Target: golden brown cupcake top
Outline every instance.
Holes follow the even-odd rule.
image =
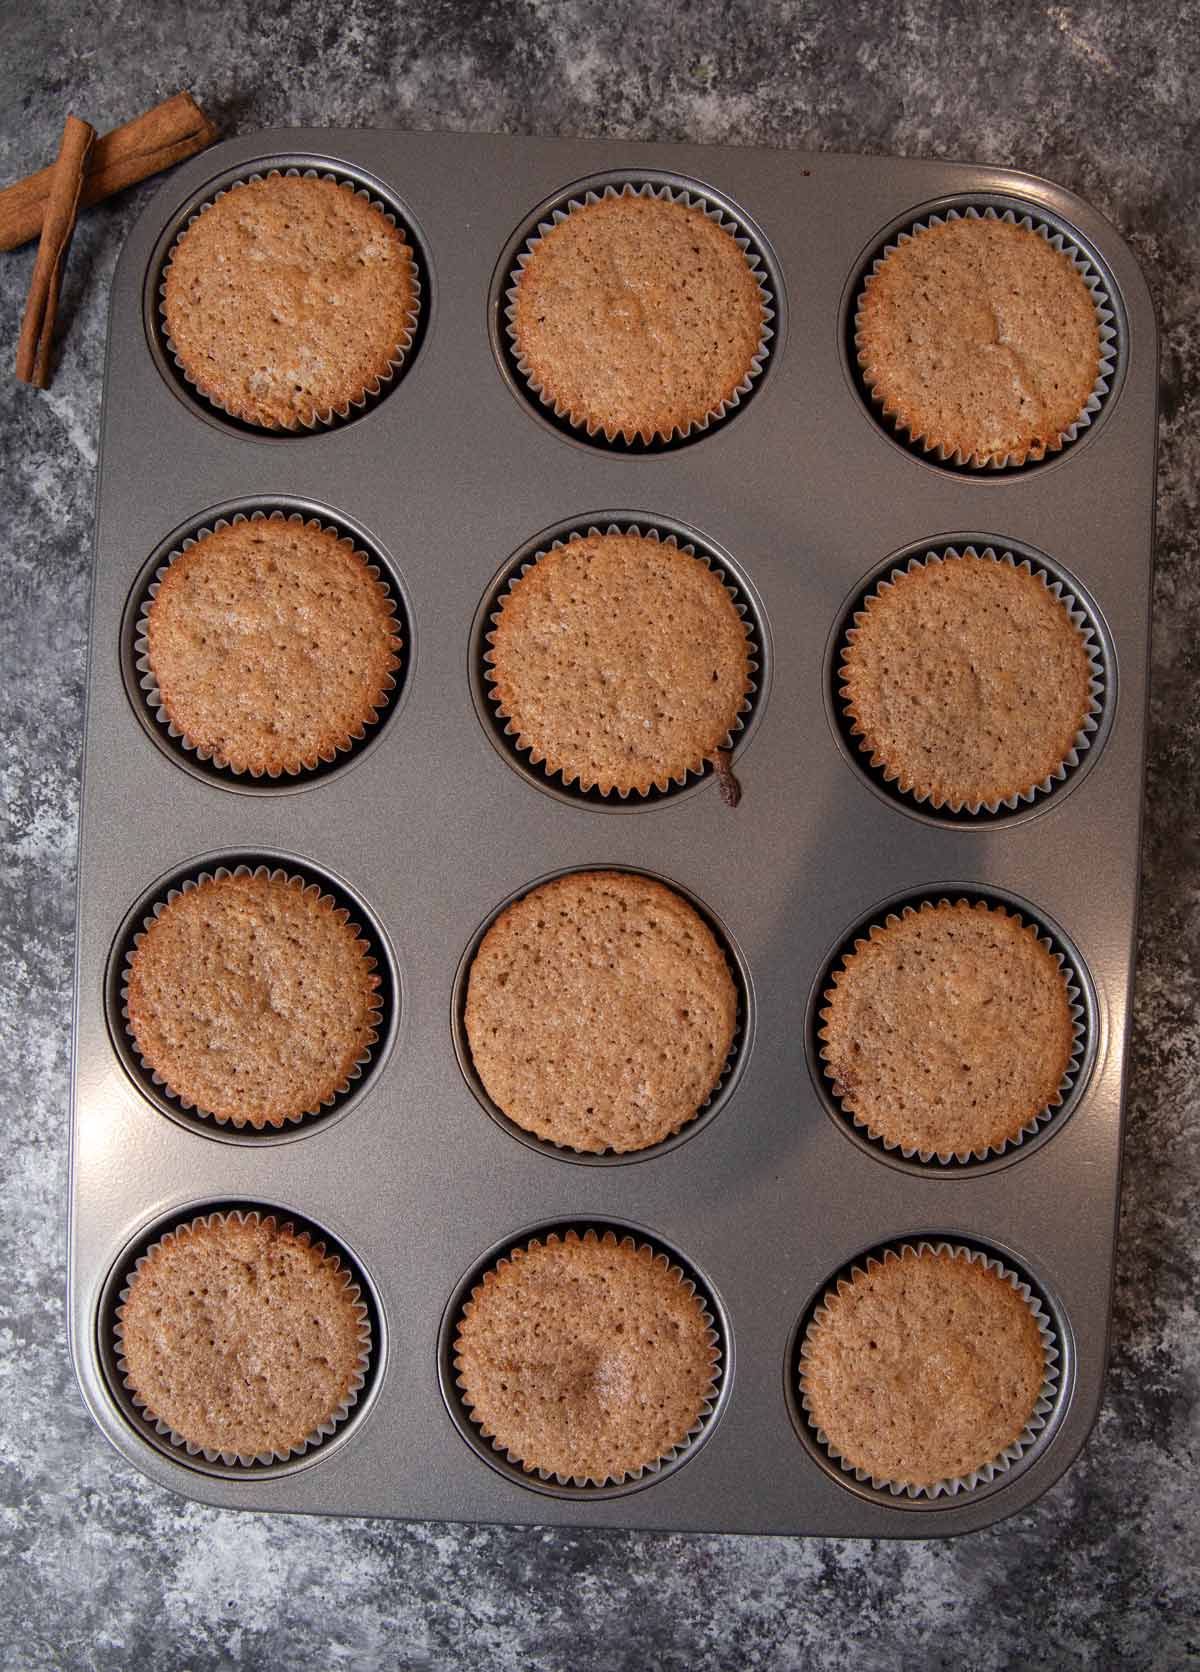
[[[1045,1379],[1045,1354],[1034,1313],[1006,1277],[959,1251],[905,1248],[859,1270],[825,1297],[804,1339],[800,1380],[812,1422],[823,1431],[833,1452],[877,1482],[928,1488],[984,1469],[1020,1438],[1034,1414]]]
[[[848,632],[841,665],[842,696],[863,750],[904,791],[955,810],[995,804],[1030,791],[1063,768],[1091,709],[1091,666],[1086,641],[1063,603],[1031,569],[967,552],[931,561],[901,574],[869,596]]]
[[[493,700],[533,762],[585,789],[644,794],[702,770],[705,760],[727,744],[751,688],[748,630],[727,588],[704,561],[654,537],[631,533],[599,533],[572,539],[542,556],[503,596],[487,654]]]
[[[698,1424],[713,1388],[718,1350],[699,1298],[668,1258],[629,1238],[589,1231],[582,1239],[574,1232],[518,1247],[486,1273],[465,1304],[455,1345],[458,1385],[474,1423],[526,1470],[601,1483],[619,1480],[670,1455]]]
[[[169,720],[192,746],[237,771],[293,773],[331,759],[363,734],[394,686],[401,645],[392,600],[352,543],[316,523],[275,516],[222,525],[180,554],[165,572],[148,611],[147,658]]]
[[[749,376],[763,339],[765,312],[759,283],[735,237],[699,208],[657,197],[625,193],[579,206],[534,242],[519,277],[511,320],[513,342],[533,387],[573,423],[613,439],[666,439],[717,414]]]
[[[256,1216],[203,1219],[181,1226],[154,1246],[135,1271],[119,1314],[118,1339],[128,1385],[150,1415],[197,1448],[249,1457],[295,1449],[337,1414],[355,1387],[366,1338],[365,1313],[347,1272],[294,1229]]]
[[[331,180],[272,174],[231,188],[200,213],[174,246],[166,273],[164,307],[167,330],[182,368],[198,390],[234,416],[261,427],[291,429],[330,418],[375,389],[408,347],[418,308],[413,252],[393,223],[365,197]]]
[[[864,379],[887,416],[928,448],[943,447],[975,465],[1039,459],[1060,445],[1063,433],[1080,418],[1096,382],[1102,358],[1094,297],[1070,258],[1033,230],[1000,219],[964,217],[919,229],[889,252],[865,286],[856,323],[858,358]]]
[[[941,901],[874,925],[834,973],[820,1032],[824,1070],[844,1108],[875,1137],[902,1148],[945,1157],[1002,1147],[1046,1109],[1057,1104],[1075,1041],[1068,986],[1059,960],[1039,940],[1037,930],[999,907]]]
[[[737,992],[723,953],[711,930],[690,904],[670,889],[645,877],[616,872],[579,872],[542,884],[504,911],[485,935],[470,970],[464,1020],[474,1065],[490,1097],[516,1124],[546,1140],[588,1153],[638,1151],[663,1140],[687,1124],[717,1087],[737,1029]]]
[[[139,1054],[185,1104],[239,1126],[278,1127],[333,1100],[376,1039],[379,979],[367,945],[345,911],[312,885],[262,872],[211,878],[171,899],[140,938],[130,958],[126,1015]]]

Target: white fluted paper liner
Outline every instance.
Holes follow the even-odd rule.
[[[422,306],[422,289],[420,275],[406,231],[390,208],[351,178],[341,178],[330,170],[287,168],[248,171],[243,177],[218,190],[191,215],[166,256],[158,286],[159,325],[165,346],[181,376],[190,388],[211,407],[238,422],[267,434],[294,433],[302,429],[312,432],[329,427],[365,410],[395,379],[412,349]],[[191,226],[219,199],[245,185],[274,177],[329,180],[370,203],[398,232],[409,249],[409,267],[412,290],[411,310],[389,359],[388,370],[372,379],[359,395],[342,405],[318,412],[310,419],[272,425],[261,424],[228,407],[187,369],[168,330],[165,309],[166,278],[176,248]]]
[[[849,958],[868,945],[873,931],[894,927],[904,917],[915,916],[923,906],[933,907],[966,905],[977,910],[981,904],[991,911],[998,907],[1022,927],[1031,927],[1038,931],[1037,944],[1050,954],[1064,977],[1072,1029],[1071,1053],[1055,1094],[1014,1135],[991,1145],[964,1151],[932,1151],[897,1144],[874,1129],[866,1118],[848,1108],[832,1089],[831,1095],[852,1125],[887,1153],[899,1153],[905,1160],[950,1167],[988,1160],[1017,1148],[1049,1123],[1074,1091],[1087,1045],[1087,1034],[1080,979],[1060,946],[1031,918],[1016,911],[1004,902],[983,897],[950,899],[944,895],[921,902],[921,906],[905,905],[900,914],[888,912],[880,924],[872,924],[855,937],[851,953],[840,954],[835,967],[844,969]],[[833,1082],[836,1078],[828,1066],[827,1027],[818,1028],[819,1054],[826,1077]],[[818,1012],[819,1022],[827,1023],[831,1013],[827,1006]],[[837,989],[830,987],[821,996],[832,1003]]]
[[[737,1007],[733,1037],[718,1079],[708,1096],[680,1126],[660,1140],[641,1149],[617,1151],[610,1146],[601,1151],[585,1151],[534,1132],[507,1114],[491,1096],[476,1068],[479,1091],[496,1113],[524,1139],[553,1152],[594,1159],[616,1159],[624,1163],[651,1158],[683,1133],[710,1110],[714,1102],[722,1093],[733,1072],[743,1046],[747,1017],[743,982],[737,965],[722,933],[685,894],[679,896],[700,915],[714,937],[727,966],[737,994]],[[488,932],[503,913],[526,896],[521,895],[497,912],[477,936],[472,962]],[[473,1061],[465,1024],[460,1020],[462,1045],[467,1059]],[[678,894],[671,884],[662,884]]]
[[[696,1419],[684,1437],[662,1455],[639,1468],[600,1480],[585,1476],[568,1476],[529,1464],[509,1450],[482,1425],[465,1393],[462,1375],[455,1377],[460,1399],[467,1416],[484,1440],[512,1466],[547,1483],[576,1488],[600,1488],[636,1483],[656,1475],[685,1456],[706,1428],[715,1408],[723,1372],[723,1344],[706,1296],[670,1257],[650,1243],[627,1234],[619,1238],[611,1228],[589,1225],[581,1230],[569,1229],[561,1237],[556,1231],[512,1245],[523,1250],[575,1240],[594,1245],[608,1239],[622,1247],[649,1252],[655,1263],[671,1273],[689,1295],[695,1295],[702,1307],[701,1317],[709,1346],[715,1349],[710,1387]],[[462,1370],[458,1355],[461,1312],[454,1339],[454,1371]],[[488,1271],[497,1271],[510,1262],[507,1254],[495,1261]],[[483,1275],[470,1291],[472,1299],[483,1290]]]
[[[136,1413],[161,1437],[188,1457],[248,1469],[259,1469],[297,1457],[321,1445],[349,1417],[365,1384],[373,1349],[370,1316],[352,1267],[345,1265],[339,1255],[328,1251],[324,1242],[314,1240],[307,1231],[298,1231],[292,1222],[253,1209],[201,1215],[172,1227],[146,1248],[126,1277],[119,1294],[112,1329],[117,1369]],[[359,1341],[358,1363],[346,1397],[322,1423],[295,1446],[254,1454],[219,1451],[197,1445],[173,1429],[150,1409],[130,1379],[123,1351],[122,1318],[134,1279],[150,1257],[182,1232],[233,1222],[277,1227],[281,1233],[292,1233],[297,1241],[314,1248],[335,1271],[344,1271],[358,1321]]]
[[[939,799],[931,792],[921,793],[902,779],[901,769],[892,767],[867,744],[849,706],[850,692],[845,686],[839,688],[843,717],[850,722],[849,732],[860,752],[868,755],[870,767],[917,805],[928,804],[937,811],[944,807],[956,814],[998,814],[1002,808],[1012,811],[1050,793],[1078,767],[1099,726],[1106,695],[1106,675],[1101,651],[1090,617],[1066,584],[1026,558],[1017,559],[1012,552],[988,545],[981,551],[971,544],[960,549],[950,546],[928,550],[923,558],[912,557],[903,568],[895,568],[865,593],[839,648],[838,679],[851,677],[844,663],[847,646],[855,640],[870,598],[880,598],[905,576],[932,564],[968,557],[1000,563],[1038,578],[1063,606],[1081,638],[1089,663],[1088,710],[1059,766],[1040,781],[1007,797],[984,800]]]
[[[994,1256],[966,1244],[922,1239],[916,1243],[900,1242],[881,1251],[851,1265],[850,1279],[838,1278],[836,1290],[848,1289],[853,1278],[864,1276],[884,1262],[898,1260],[907,1252],[921,1255],[947,1253],[982,1266],[1003,1278],[1026,1304],[1038,1328],[1043,1354],[1043,1379],[1039,1394],[1024,1430],[1004,1451],[968,1474],[942,1479],[926,1487],[876,1477],[845,1459],[812,1417],[809,1399],[804,1390],[803,1360],[809,1356],[807,1332],[826,1315],[821,1302],[815,1307],[800,1346],[799,1390],[801,1407],[811,1431],[826,1454],[859,1483],[898,1498],[955,1499],[1004,1476],[1031,1448],[1045,1429],[1059,1390],[1061,1352],[1056,1328],[1026,1278]]]
[[[753,624],[736,585],[716,562],[689,542],[681,543],[677,536],[651,525],[609,523],[602,528],[591,523],[553,540],[548,547],[541,548],[506,579],[496,597],[496,608],[488,618],[494,624],[499,622],[502,605],[517,585],[544,557],[574,541],[606,535],[624,535],[647,538],[674,547],[692,558],[698,558],[723,585],[746,628],[749,686],[742,699],[734,726],[717,748],[732,751],[759,690],[754,676],[759,670],[760,649],[754,636]],[[594,789],[606,799],[614,795],[620,800],[645,798],[652,790],[602,790],[598,784],[580,784],[580,775],[566,766],[551,769],[533,741],[520,732],[494,691],[493,652],[489,649],[483,655],[485,682],[498,719],[505,721],[505,735],[512,738],[516,749],[528,755],[532,765],[541,767],[548,780],[560,777],[567,789],[578,785],[581,793]],[[661,794],[685,787],[690,779],[703,777],[709,756],[690,764],[674,777],[662,776],[652,782],[651,788]],[[484,642],[494,645],[495,631],[488,631]]]
[[[351,1070],[321,1103],[256,1127],[248,1120],[239,1120],[205,1109],[175,1090],[141,1053],[128,1014],[128,992],[132,958],[144,936],[168,905],[202,884],[235,876],[257,876],[296,888],[328,905],[355,935],[369,973],[378,969],[378,959],[369,936],[358,924],[350,921],[351,913],[318,884],[301,875],[263,865],[252,867],[241,863],[233,869],[223,866],[197,872],[157,900],[124,951],[120,993],[121,1013],[127,1037],[147,1079],[177,1107],[197,1117],[242,1131],[271,1133],[280,1130],[285,1123],[296,1125],[333,1107],[348,1094],[370,1064],[374,1045],[378,1043],[383,1003],[378,990],[379,978],[373,975],[374,987],[369,1003],[371,1014],[365,1046]]]
[[[229,518],[221,517],[194,530],[171,551],[158,569],[140,603],[134,641],[135,666],[148,708],[168,737],[199,760],[238,776],[276,780],[281,777],[296,778],[330,763],[365,740],[387,706],[398,683],[396,675],[401,667],[399,621],[390,587],[378,564],[337,527],[297,512],[258,509],[248,513],[238,511]],[[151,664],[149,650],[149,612],[167,572],[180,556],[218,531],[249,521],[290,521],[334,535],[342,547],[360,557],[367,572],[382,589],[390,609],[395,645],[391,666],[368,718],[330,749],[316,752],[297,767],[269,768],[235,766],[223,754],[196,743],[175,725],[168,713]]]
[[[862,373],[863,382],[878,417],[902,440],[915,449],[934,456],[939,462],[975,469],[1017,468],[1063,449],[1092,424],[1109,392],[1118,348],[1114,309],[1103,279],[1087,254],[1063,231],[1029,214],[1018,217],[1014,210],[968,205],[917,221],[890,241],[872,264],[863,281],[855,309],[855,349],[860,370],[865,358],[860,335],[862,299],[888,255],[930,228],[960,219],[990,219],[1012,224],[1042,236],[1053,248],[1067,256],[1087,287],[1095,306],[1099,338],[1099,364],[1095,382],[1078,417],[1045,449],[1045,454],[1026,452],[981,460],[932,441],[908,427],[887,411],[885,399]]]
[[[506,332],[514,365],[532,394],[559,419],[586,433],[591,440],[601,435],[608,444],[621,449],[634,444],[622,431],[574,415],[536,381],[535,374],[521,355],[515,338],[514,323],[517,295],[524,269],[537,245],[574,211],[605,199],[626,196],[653,197],[690,208],[698,208],[732,237],[743,253],[758,286],[762,315],[759,346],[744,377],[727,398],[719,402],[700,420],[674,426],[668,435],[657,431],[654,439],[670,443],[706,432],[741,404],[762,372],[770,351],[775,313],[768,275],[757,250],[738,222],[723,209],[699,193],[649,181],[638,186],[632,178],[618,187],[608,184],[600,192],[590,189],[568,200],[565,208],[554,207],[547,220],[540,221],[517,256],[517,265],[510,271],[506,300]]]

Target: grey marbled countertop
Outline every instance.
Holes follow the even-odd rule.
[[[1200,1114],[1200,652],[1200,12],[1191,0],[980,8],[959,3],[827,6],[780,0],[691,0],[674,8],[546,1],[316,4],[50,0],[40,9],[10,3],[0,15],[0,180],[18,177],[51,157],[68,107],[105,129],[187,85],[228,134],[281,125],[371,125],[769,145],[951,157],[1018,166],[1057,180],[1097,204],[1135,248],[1153,292],[1162,331],[1162,401],[1150,752],[1139,959],[1111,1369],[1103,1413],[1080,1461],[1030,1510],[984,1534],[939,1544],[633,1535],[243,1516],[181,1502],[152,1486],[108,1448],[82,1409],[67,1356],[63,1320],[68,1058],[74,874],[92,515],[109,276],[149,184],[83,217],[64,286],[62,363],[45,395],[0,376],[0,663],[5,821],[0,926],[5,1143],[0,1161],[0,1243],[10,1285],[0,1320],[0,1665],[22,1669],[410,1668],[861,1668],[1174,1667],[1200,1664],[1198,1458]],[[0,340],[11,359],[34,254],[0,255]]]

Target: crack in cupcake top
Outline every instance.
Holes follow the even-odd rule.
[[[716,415],[750,375],[761,348],[767,316],[759,281],[735,238],[699,206],[628,192],[574,206],[554,227],[540,232],[523,256],[510,316],[512,337],[522,366],[534,389],[574,424],[625,441],[666,439]]]
[[[1034,229],[991,217],[957,217],[916,229],[887,252],[864,287],[855,324],[858,359],[866,383],[888,417],[927,448],[940,447],[974,465],[1035,460],[1061,445],[1065,432],[1082,417],[1102,366],[1096,301],[1071,258]]]
[[[751,690],[749,630],[725,585],[703,560],[646,534],[592,531],[542,555],[505,593],[488,640],[489,692],[520,748],[579,788],[644,794],[702,770],[706,759],[729,741]]]
[[[332,179],[274,174],[235,185],[204,208],[178,239],[166,268],[163,308],[171,348],[197,389],[234,417],[262,427],[292,429],[328,420],[379,387],[407,348],[416,317],[418,295],[412,250],[391,220],[363,196]]]

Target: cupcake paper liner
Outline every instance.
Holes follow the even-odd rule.
[[[361,1297],[363,1291],[354,1271],[336,1252],[328,1252],[324,1241],[315,1241],[308,1231],[298,1231],[291,1221],[253,1209],[199,1215],[166,1231],[145,1249],[127,1273],[120,1291],[112,1325],[112,1338],[118,1374],[137,1415],[160,1436],[190,1459],[201,1458],[208,1463],[256,1471],[298,1457],[321,1445],[350,1415],[365,1384],[374,1347],[369,1311]],[[157,1416],[133,1387],[124,1355],[122,1319],[134,1278],[152,1254],[176,1238],[181,1231],[212,1227],[231,1222],[243,1224],[257,1223],[295,1234],[296,1240],[314,1248],[334,1271],[346,1271],[346,1287],[352,1296],[359,1323],[359,1362],[348,1393],[339,1406],[297,1445],[281,1450],[251,1454],[212,1450],[192,1443]]]
[[[735,987],[737,999],[734,1034],[717,1082],[703,1104],[671,1134],[642,1149],[618,1151],[610,1146],[602,1151],[585,1151],[533,1132],[508,1115],[490,1096],[474,1063],[464,1019],[467,986],[477,953],[487,933],[503,912],[542,885],[537,883],[506,903],[486,921],[471,943],[470,959],[465,968],[461,998],[456,1013],[460,1057],[471,1065],[476,1096],[484,1102],[486,1110],[523,1141],[553,1154],[599,1163],[627,1164],[655,1157],[684,1134],[689,1134],[713,1109],[713,1105],[724,1095],[744,1047],[748,1013],[744,979],[721,930],[689,895],[684,894],[673,884],[663,882],[696,911],[716,939]],[[659,877],[650,877],[651,881],[662,882]],[[616,871],[621,867],[605,867]]]
[[[624,450],[635,446],[638,438],[631,438],[615,427],[605,426],[575,415],[541,386],[516,345],[514,323],[517,295],[523,272],[536,246],[574,211],[605,199],[623,196],[653,197],[690,208],[697,208],[736,240],[757,283],[763,312],[759,345],[746,375],[727,398],[717,403],[701,420],[673,426],[668,435],[657,431],[653,440],[670,445],[704,433],[741,405],[762,372],[769,356],[775,311],[769,276],[757,248],[736,219],[697,190],[690,191],[667,184],[649,181],[638,184],[632,179],[617,187],[609,183],[600,190],[588,189],[568,199],[565,208],[555,207],[527,238],[509,275],[505,330],[510,357],[528,392],[557,418],[594,441],[601,437],[607,445]]]
[[[599,1480],[586,1476],[567,1476],[526,1463],[494,1437],[475,1416],[459,1375],[454,1378],[463,1410],[480,1437],[513,1468],[548,1485],[585,1490],[635,1484],[653,1477],[686,1457],[708,1425],[715,1409],[724,1370],[724,1345],[710,1303],[696,1282],[666,1253],[645,1240],[628,1233],[619,1237],[611,1228],[587,1226],[581,1230],[569,1229],[561,1236],[556,1231],[513,1244],[508,1253],[517,1248],[527,1250],[577,1240],[593,1246],[601,1242],[650,1252],[655,1262],[670,1272],[689,1294],[695,1295],[702,1305],[702,1319],[709,1345],[716,1350],[710,1386],[697,1418],[684,1437],[655,1460],[636,1469]],[[453,1333],[454,1371],[462,1370],[458,1355],[463,1312],[460,1308]],[[510,1262],[507,1254],[488,1265],[487,1272],[498,1271]],[[469,1299],[482,1292],[485,1272],[471,1287]]]
[[[903,567],[896,567],[865,592],[854,609],[851,626],[844,631],[838,653],[838,680],[851,677],[844,663],[847,648],[855,639],[870,599],[881,597],[905,576],[933,564],[969,557],[1005,564],[1040,579],[1050,593],[1061,602],[1082,639],[1089,663],[1089,706],[1083,721],[1059,767],[1040,781],[1007,797],[985,800],[938,799],[930,792],[919,793],[897,767],[891,767],[863,738],[862,732],[849,707],[849,687],[839,686],[840,717],[858,753],[867,755],[870,768],[915,804],[974,817],[984,813],[995,816],[1003,809],[1012,812],[1052,792],[1078,768],[1099,726],[1106,697],[1106,669],[1091,617],[1065,583],[1025,557],[1019,559],[1009,550],[988,545],[981,551],[969,544],[961,549],[951,546],[928,550],[923,558],[911,557]]]
[[[294,1125],[329,1111],[351,1091],[353,1084],[361,1079],[371,1061],[382,1021],[383,998],[378,990],[378,976],[369,1004],[371,1014],[365,1047],[350,1072],[320,1104],[256,1126],[252,1123],[206,1110],[174,1089],[141,1053],[128,1016],[128,993],[132,957],[143,937],[169,904],[203,884],[236,876],[255,876],[283,882],[326,903],[355,934],[370,973],[378,969],[379,961],[369,934],[352,921],[349,909],[338,904],[328,890],[303,875],[264,865],[252,867],[241,863],[232,869],[224,866],[198,872],[154,902],[139,931],[133,934],[123,951],[120,993],[120,1011],[127,1041],[146,1078],[178,1108],[198,1118],[253,1135],[271,1136],[287,1124]]]
[[[650,525],[609,523],[603,527],[593,524],[582,525],[541,548],[504,579],[494,597],[495,608],[488,615],[489,622],[498,623],[503,602],[516,586],[544,557],[576,540],[608,534],[643,537],[674,547],[689,556],[699,559],[721,582],[747,628],[748,685],[733,725],[718,748],[733,751],[757,697],[761,650],[754,632],[754,623],[739,590],[716,559],[675,534]],[[540,767],[548,782],[560,777],[564,786],[581,796],[594,793],[608,800],[615,795],[618,800],[646,800],[655,793],[667,795],[706,775],[712,756],[686,766],[679,775],[656,779],[647,791],[611,789],[604,792],[597,783],[584,790],[579,784],[579,775],[566,767],[548,767],[545,755],[523,737],[494,692],[493,651],[489,648],[483,652],[483,671],[486,693],[497,721],[504,721],[503,732],[516,750],[528,756],[531,765]],[[486,632],[485,644],[494,645],[495,631]]]
[[[411,237],[392,210],[352,177],[342,177],[330,170],[288,168],[251,171],[219,190],[197,208],[174,241],[164,261],[158,285],[159,326],[163,342],[178,373],[191,391],[217,412],[261,435],[295,434],[302,429],[311,432],[326,429],[364,411],[387,391],[402,369],[413,346],[422,307],[421,275],[413,253]],[[367,200],[400,234],[410,249],[409,267],[413,293],[410,313],[390,358],[388,370],[372,379],[358,396],[342,406],[329,408],[315,414],[311,419],[273,425],[259,424],[230,409],[188,371],[167,328],[165,305],[166,282],[176,247],[189,228],[219,199],[245,185],[274,177],[330,180],[350,192]]]
[[[1103,278],[1091,259],[1066,231],[1030,214],[1019,215],[1013,210],[967,204],[914,222],[893,237],[874,260],[862,281],[854,310],[854,348],[862,386],[879,421],[913,450],[933,456],[938,462],[964,468],[1000,470],[1019,468],[1061,451],[1093,423],[1110,390],[1118,348],[1115,315]],[[1001,221],[1041,235],[1056,250],[1068,256],[1093,298],[1099,334],[1099,365],[1094,385],[1078,417],[1041,453],[1031,458],[1028,452],[981,460],[927,438],[888,413],[884,398],[861,371],[864,355],[860,333],[862,299],[887,256],[922,232],[958,219],[988,219]]]
[[[892,1154],[898,1152],[906,1160],[944,1169],[986,1161],[1015,1150],[1050,1123],[1074,1092],[1087,1046],[1087,1029],[1080,978],[1063,950],[1030,914],[1019,912],[1002,901],[985,896],[960,897],[953,900],[946,896],[931,897],[920,905],[999,908],[1021,925],[1037,930],[1037,943],[1052,956],[1064,976],[1072,1028],[1071,1054],[1054,1096],[1014,1135],[991,1145],[964,1151],[929,1151],[901,1145],[873,1130],[868,1120],[847,1108],[829,1085],[828,1094],[844,1119],[882,1151]],[[904,917],[915,916],[922,907],[906,904],[900,912],[888,912],[881,923],[872,923],[855,934],[850,952],[840,952],[828,968],[830,981],[834,970],[844,968],[860,949],[868,945],[874,930],[895,926]],[[825,1081],[834,1079],[827,1066],[827,1026],[817,1026],[817,1052]],[[827,1024],[831,1012],[824,1006],[817,1012],[818,1023]],[[822,999],[832,1002],[836,990],[831,986],[822,990]]]
[[[845,1459],[812,1417],[808,1395],[804,1392],[802,1363],[799,1372],[800,1405],[810,1430],[827,1456],[856,1481],[887,1497],[953,1501],[1007,1474],[1032,1449],[1045,1429],[1059,1390],[1061,1354],[1057,1329],[1027,1279],[993,1255],[967,1244],[925,1240],[900,1242],[852,1262],[848,1277],[840,1276],[825,1291],[805,1325],[799,1351],[801,1362],[808,1357],[808,1331],[825,1316],[824,1297],[849,1288],[851,1282],[886,1262],[900,1259],[906,1252],[918,1254],[948,1253],[982,1266],[1005,1279],[1027,1305],[1040,1333],[1044,1359],[1043,1384],[1029,1420],[1019,1437],[994,1458],[969,1473],[940,1480],[930,1486],[918,1486],[876,1477]]]
[[[168,738],[203,762],[239,777],[247,775],[254,779],[301,778],[333,763],[341,753],[349,753],[370,735],[369,729],[377,725],[399,683],[397,676],[402,668],[400,622],[391,586],[376,561],[337,526],[301,513],[259,509],[218,518],[195,529],[170,552],[154,576],[139,605],[134,640],[135,667],[147,707]],[[396,643],[391,669],[368,718],[338,741],[334,747],[315,753],[298,767],[287,766],[277,769],[235,766],[221,753],[197,744],[172,722],[166,708],[149,659],[149,610],[168,571],[178,558],[214,533],[248,521],[294,522],[335,535],[341,546],[356,553],[383,590],[390,609]]]

